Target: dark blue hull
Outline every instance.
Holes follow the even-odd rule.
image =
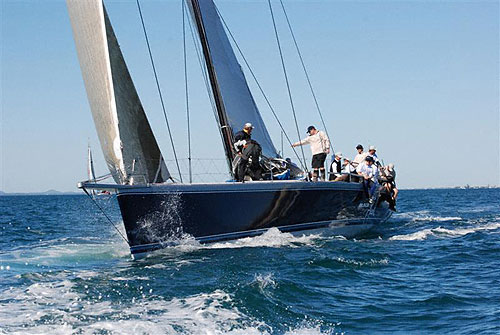
[[[179,185],[175,184],[155,185],[144,187],[131,187],[118,190],[118,200],[131,249],[133,255],[167,247],[187,233],[202,243],[206,243],[258,235],[275,226],[282,232],[290,232],[323,228],[330,228],[334,233],[348,237],[366,231],[376,224],[388,219],[391,213],[384,202],[374,208],[367,203],[360,184],[355,183],[335,182],[272,181],[264,182]]]

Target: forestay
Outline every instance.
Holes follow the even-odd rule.
[[[77,52],[94,121],[107,165],[115,181],[119,184],[136,184],[166,181],[170,176],[133,83],[103,4],[101,0],[67,0],[67,5],[72,25]]]
[[[195,15],[193,8],[193,4],[197,4],[199,8],[204,30],[203,33],[207,41],[213,67],[215,71],[218,87],[224,107],[227,120],[233,134],[242,129],[243,125],[248,122],[252,123],[255,127],[252,134],[252,138],[261,143],[263,155],[271,158],[279,156],[277,152],[260,114],[249,88],[243,72],[239,64],[226,34],[215,6],[212,0],[190,0],[191,15]],[[195,16],[192,20],[196,21]]]

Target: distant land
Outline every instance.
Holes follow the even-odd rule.
[[[51,189],[43,192],[25,192],[27,193],[17,192],[8,193],[6,192],[0,191],[0,196],[12,196],[33,195],[84,195],[84,193],[82,192],[64,192]]]
[[[82,191],[70,192],[65,192],[51,189],[43,192],[16,192],[8,193],[0,190],[0,196],[13,196],[34,195],[39,196],[48,195],[85,195]],[[465,186],[443,187],[433,187],[411,188],[403,188],[399,190],[420,190],[443,189],[493,189],[500,188],[500,185],[489,185],[477,186],[463,185]]]

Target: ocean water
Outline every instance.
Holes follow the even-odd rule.
[[[205,246],[188,239],[182,245],[158,252],[138,261],[131,260],[127,246],[86,196],[0,196],[0,334],[390,334],[500,334],[500,189],[448,189],[444,190],[401,190],[397,215],[368,235],[353,239],[318,234],[298,236],[271,230],[263,236]],[[112,198],[99,200],[122,230],[116,201]]]

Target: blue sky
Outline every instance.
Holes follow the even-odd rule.
[[[376,145],[384,161],[395,163],[400,187],[446,187],[469,184],[474,185],[500,185],[499,146],[499,6],[497,1],[284,1],[300,46],[335,148],[352,158],[356,144]],[[83,84],[65,3],[61,1],[3,1],[1,5],[1,113],[0,190],[7,192],[43,191],[49,189],[76,191],[76,181],[85,179],[87,141],[93,145],[97,174],[106,173]],[[293,140],[297,138],[289,105],[266,1],[218,1],[218,6]],[[174,130],[174,140],[180,157],[187,157],[186,134],[186,117],[183,96],[181,1],[143,1],[142,5],[168,113]],[[134,81],[164,156],[172,157],[135,1],[105,1],[110,17]],[[223,151],[192,43],[188,40],[193,152],[195,158],[223,158]],[[274,2],[301,131],[311,124],[319,126],[320,122],[277,2]],[[246,75],[276,146],[280,148],[280,131],[249,75]],[[285,156],[292,152],[285,146]]]

